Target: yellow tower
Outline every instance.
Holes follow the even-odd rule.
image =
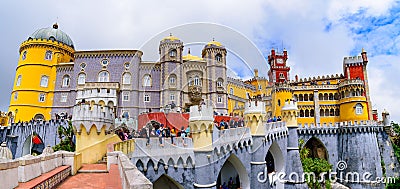
[[[10,101],[9,111],[14,113],[14,122],[31,120],[32,118],[37,119],[43,119],[47,120],[51,118],[51,112],[52,108],[56,77],[56,66],[61,62],[74,62],[74,46],[72,41],[69,36],[62,31],[58,29],[58,25],[54,23],[53,27],[39,29],[35,32],[25,41],[21,45],[19,51],[20,55]]]
[[[266,123],[267,119],[265,108],[265,103],[262,101],[257,101],[256,100],[252,101],[246,102],[245,107],[245,113],[244,111],[245,120],[247,120],[247,124],[246,127],[250,127],[251,133],[254,137],[254,135],[263,136],[267,133],[265,133],[264,124]]]
[[[272,90],[272,116],[277,118],[282,116],[282,108],[285,104],[286,101],[290,101],[293,97],[293,90],[292,90],[290,85],[283,83],[276,83]]]
[[[213,117],[213,107],[211,106],[202,105],[200,109],[199,106],[191,106],[190,108],[190,112],[189,125],[193,141],[194,152],[195,151],[204,151],[202,152],[212,151],[212,142],[213,122],[214,118]]]

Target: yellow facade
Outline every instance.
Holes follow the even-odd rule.
[[[42,39],[29,39],[20,45],[20,56],[16,70],[16,74],[10,100],[9,112],[13,112],[16,116],[14,118],[15,122],[22,121],[28,121],[36,117],[47,120],[51,118],[51,112],[52,108],[56,77],[56,66],[62,62],[70,62],[74,60],[73,55],[74,51],[73,47],[67,45],[54,40]]]
[[[289,86],[283,86],[285,87],[281,87],[273,89],[274,90],[272,93],[272,117],[276,117],[277,118],[282,116],[282,112],[281,112],[283,105],[284,107],[285,102],[290,100],[294,97],[293,96],[291,89],[287,87]]]

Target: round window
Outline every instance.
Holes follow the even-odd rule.
[[[81,63],[80,66],[83,70],[86,66],[86,63]]]
[[[103,66],[107,66],[109,62],[107,59],[103,59],[101,62],[101,63]]]
[[[124,65],[125,68],[128,69],[129,69],[130,63],[128,62],[127,61]]]

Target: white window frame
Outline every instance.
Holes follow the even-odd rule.
[[[39,102],[45,102],[45,98],[46,100],[45,95],[44,93],[40,93],[39,96],[39,100],[38,98]]]
[[[223,87],[223,80],[222,79],[218,79],[217,82],[217,87]]]
[[[223,96],[219,95],[217,97],[217,103],[222,103],[222,97]]]
[[[175,94],[171,93],[170,96],[170,101],[173,101],[174,103],[175,99]]]
[[[194,79],[194,85],[196,86],[200,86],[200,82],[201,84],[200,79],[198,76],[195,76]]]
[[[86,76],[86,74],[85,73],[81,73],[79,74],[78,75],[78,85],[85,84]]]
[[[143,98],[144,102],[150,102],[150,95],[148,94],[144,94],[144,100]]]
[[[16,101],[18,98],[18,92],[15,92],[14,95],[14,100]]]
[[[170,86],[171,85],[175,85],[176,79],[177,78],[173,75],[171,75],[169,79]]]
[[[125,101],[129,101],[129,92],[123,92],[123,95],[122,100]]]
[[[43,87],[48,87],[48,85],[49,77],[45,75],[44,74],[41,78],[40,82],[40,86]]]
[[[359,115],[363,114],[363,106],[360,104],[356,104],[355,109],[356,116],[357,115]]]
[[[27,51],[24,51],[21,58],[23,60],[25,60],[27,56]]]
[[[21,85],[22,75],[18,75],[16,83],[16,86],[20,86]]]
[[[171,49],[169,52],[169,56],[172,57],[176,57],[177,56],[177,52],[176,49]]]
[[[215,57],[215,58],[217,62],[221,62],[222,60],[222,55],[221,54],[217,54]]]
[[[64,75],[62,81],[62,87],[69,87],[70,85],[70,76],[68,75]]]
[[[61,96],[60,102],[67,102],[68,97],[68,93],[62,93]]]
[[[233,95],[234,93],[234,89],[232,88],[230,88],[230,94]]]
[[[148,86],[148,87],[152,86],[152,80],[151,75],[147,74],[146,73],[143,77],[142,82],[143,82],[142,86]]]
[[[105,71],[101,71],[100,73],[99,71],[98,78],[98,82],[109,82],[109,72]]]
[[[49,50],[48,49],[45,53],[45,60],[52,60],[52,58],[53,52]]]
[[[128,72],[127,72],[123,74],[122,79],[122,84],[126,84],[127,85],[131,84],[131,78],[132,78],[130,73]]]
[[[262,85],[258,85],[258,89],[261,90],[262,90]]]

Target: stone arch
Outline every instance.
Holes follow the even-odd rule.
[[[219,187],[224,182],[228,183],[228,182],[231,176],[232,177],[234,184],[235,182],[236,188],[243,188],[247,189],[250,188],[250,180],[247,171],[245,167],[241,161],[235,154],[231,154],[226,160],[224,164],[222,166],[219,172],[217,182],[217,187]]]
[[[169,158],[168,162],[168,166],[169,166],[173,167],[175,164],[173,159],[171,158]]]
[[[256,123],[258,123],[257,118],[255,115],[253,115],[250,122],[250,127],[253,127],[251,128],[255,127],[254,128],[257,127],[258,124]]]
[[[194,167],[194,164],[192,158],[189,156],[186,161],[186,166],[187,164],[188,168],[190,168]]]
[[[160,169],[164,167],[165,165],[165,163],[163,159],[160,159],[157,163],[157,168]]]
[[[303,147],[303,148],[305,147],[309,149],[310,151],[309,153],[309,157],[314,158],[318,158],[328,160],[328,152],[325,146],[319,139],[315,137],[311,137],[305,144]]]
[[[113,108],[114,106],[114,102],[112,101],[108,101],[107,105],[108,105],[109,108]]]
[[[148,171],[149,170],[154,169],[154,165],[155,165],[152,159],[149,159],[147,163],[146,169],[147,168],[146,170]]]
[[[156,189],[166,189],[164,188],[173,189],[184,189],[184,187],[172,178],[165,174],[162,174],[157,180],[153,182],[153,188]]]
[[[232,149],[229,143],[226,148],[227,152],[229,153]]]
[[[183,169],[184,165],[183,167],[184,163],[184,162],[182,158],[183,157],[179,157],[178,162],[177,160],[177,165],[178,167],[182,167]]]
[[[139,159],[136,163],[136,168],[137,166],[138,170],[143,171],[144,170],[144,166],[143,162]]]
[[[225,154],[225,148],[222,146],[221,145],[220,152],[221,154]]]
[[[26,138],[22,148],[22,156],[35,153],[35,154],[40,155],[45,147],[44,143],[41,137],[35,132],[34,132]]]

